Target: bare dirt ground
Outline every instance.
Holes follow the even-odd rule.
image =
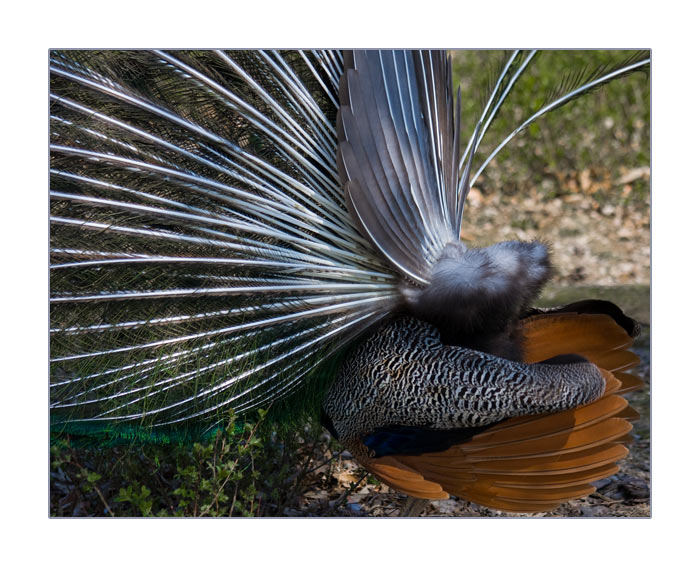
[[[539,239],[549,243],[556,272],[552,284],[575,286],[587,285],[604,286],[639,284],[648,285],[650,280],[650,236],[649,197],[632,199],[633,182],[649,181],[649,167],[643,167],[630,170],[623,170],[613,178],[609,173],[597,174],[587,169],[576,175],[561,175],[551,186],[565,189],[566,195],[550,199],[543,197],[546,187],[533,188],[527,193],[509,196],[501,193],[488,194],[475,189],[470,192],[461,235],[468,244],[479,246],[512,239],[523,240]],[[611,198],[611,193],[617,193],[617,198]]]

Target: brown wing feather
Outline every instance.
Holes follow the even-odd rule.
[[[617,393],[620,394],[640,389],[644,386],[644,381],[638,377],[632,374],[620,372],[614,372],[614,376],[621,382],[621,386]]]
[[[564,314],[538,315],[528,318],[523,322],[524,338],[524,360],[529,363],[542,361],[560,354],[591,352],[597,353],[627,348],[633,344],[633,339],[607,315],[597,314],[588,314],[562,313]]]
[[[640,360],[638,356],[631,352],[626,350],[613,350],[605,352],[599,352],[583,351],[576,353],[583,356],[601,368],[612,372],[616,372],[629,369],[638,365]]]
[[[411,469],[405,464],[392,457],[384,457],[380,459],[359,459],[360,463],[371,473],[380,480],[392,488],[401,492],[417,498],[422,498],[431,500],[448,498],[449,494],[445,492],[440,484],[433,481],[426,480],[423,475]]]

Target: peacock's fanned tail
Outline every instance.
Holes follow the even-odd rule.
[[[318,406],[335,369],[332,364],[353,342],[390,315],[405,310],[442,333],[443,342],[488,353],[480,358],[484,378],[502,386],[510,367],[501,358],[534,352],[529,344],[514,349],[520,335],[510,333],[551,272],[545,246],[528,243],[504,243],[475,251],[458,242],[465,197],[477,177],[506,143],[537,118],[612,80],[648,66],[648,54],[638,54],[613,67],[572,75],[483,159],[476,151],[511,90],[537,53],[514,50],[493,82],[466,149],[459,154],[459,92],[453,94],[449,56],[445,52],[229,51],[155,51],[57,51],[51,53],[50,131],[51,263],[50,278],[51,418],[54,429],[163,438],[193,428],[199,434],[221,422],[225,414],[265,408],[304,386],[317,393]],[[331,417],[360,459],[381,478],[413,495],[457,494],[490,505],[507,507],[513,492],[491,489],[503,480],[497,466],[473,485],[464,485],[474,460],[457,458],[475,449],[478,458],[492,434],[503,440],[505,460],[521,447],[519,433],[534,434],[529,428],[510,428],[508,418],[526,420],[529,407],[501,411],[485,382],[486,419],[445,421],[449,404],[431,408],[447,429],[493,427],[492,433],[472,431],[471,445],[452,444],[448,468],[463,469],[457,479],[435,462],[422,462],[415,446],[396,467],[398,450],[372,461],[369,452],[395,436],[394,423],[363,424],[376,409],[362,407],[362,399],[351,400],[357,416],[340,422],[351,388],[331,387]],[[567,410],[601,395],[609,359],[620,353],[566,350],[559,344],[552,355],[577,353],[602,369],[580,395],[567,395],[541,411]],[[393,400],[404,426],[414,427],[412,405],[427,402],[400,396]],[[548,390],[527,367],[548,359],[537,346],[537,357],[523,362],[524,385],[539,383],[538,395]],[[573,478],[575,491],[556,492],[547,502],[577,494],[601,471]],[[416,381],[441,360],[409,356]],[[524,473],[521,483],[557,491]],[[452,401],[460,394],[447,382],[438,384]],[[439,460],[445,439],[441,438],[431,453]],[[556,417],[532,423],[560,426]],[[376,447],[363,446],[370,433]]]
[[[51,257],[51,408],[53,425],[119,423],[143,426],[177,426],[188,422],[215,423],[225,411],[243,412],[264,406],[292,392],[336,351],[388,313],[397,300],[396,273],[372,249],[349,216],[337,174],[335,121],[342,56],[336,52],[215,51],[211,52],[97,52],[63,51],[51,53],[50,133]]]

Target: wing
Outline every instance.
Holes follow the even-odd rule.
[[[602,370],[606,380],[604,396],[592,403],[563,412],[539,416],[525,416],[508,420],[475,435],[467,442],[454,445],[447,450],[412,456],[396,455],[374,459],[360,456],[360,462],[378,478],[395,489],[418,498],[439,499],[451,494],[482,505],[514,512],[535,512],[553,508],[566,501],[592,493],[595,489],[591,483],[615,473],[619,468],[616,463],[627,455],[628,451],[622,444],[631,430],[630,420],[639,417],[620,395],[644,385],[637,377],[624,371],[638,364],[638,358],[628,350],[632,340],[607,314],[552,313],[532,316],[524,321],[526,363],[533,363],[566,353],[576,353],[585,356]]]

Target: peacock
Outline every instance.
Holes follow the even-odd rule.
[[[572,74],[480,164],[475,158],[485,133],[538,52],[518,50],[508,53],[493,80],[466,148],[460,149],[460,91],[453,91],[451,61],[446,51],[381,50],[377,51],[53,51],[50,58],[50,408],[52,432],[101,438],[184,443],[214,432],[231,411],[242,416],[261,408],[312,406],[327,429],[380,481],[416,499],[439,499],[454,496],[497,509],[520,512],[541,511],[593,492],[593,482],[613,474],[626,453],[634,412],[622,396],[642,383],[626,371],[638,363],[630,348],[640,326],[609,301],[587,300],[547,310],[532,305],[553,272],[548,246],[540,242],[503,242],[487,247],[468,247],[459,237],[467,194],[486,166],[509,141],[543,115],[618,78],[649,67],[648,53],[635,54],[617,65]]]

